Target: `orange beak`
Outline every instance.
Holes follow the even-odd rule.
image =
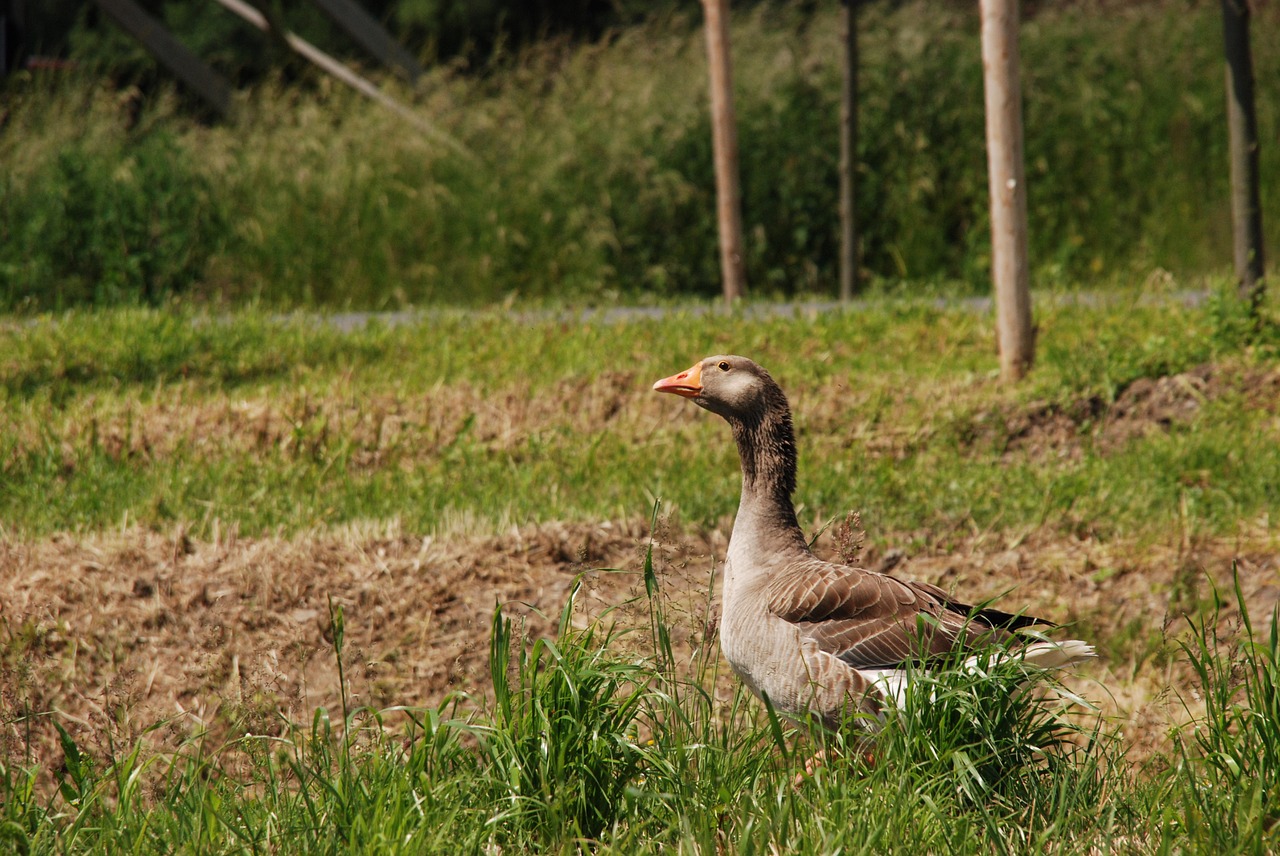
[[[687,398],[693,398],[700,394],[703,390],[700,379],[702,363],[700,362],[690,368],[675,375],[660,380],[654,384],[653,389],[659,392],[672,393]]]

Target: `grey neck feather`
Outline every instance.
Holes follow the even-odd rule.
[[[761,406],[745,413],[737,413],[728,419],[739,451],[743,479],[742,492],[742,505],[751,505],[754,514],[783,529],[800,532],[791,498],[796,486],[797,451],[789,408],[784,394],[776,385],[770,384]]]

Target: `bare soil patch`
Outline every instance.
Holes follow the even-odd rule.
[[[651,535],[646,521],[536,525],[489,538],[427,538],[386,528],[288,538],[241,538],[234,531],[196,542],[180,530],[167,536],[143,530],[35,541],[0,540],[0,739],[9,758],[32,757],[52,772],[62,761],[50,720],[57,718],[85,748],[127,745],[147,727],[165,721],[147,740],[168,745],[205,728],[215,736],[279,732],[285,718],[307,722],[316,707],[339,708],[338,678],[330,631],[330,604],[342,605],[346,626],[345,664],[354,705],[436,705],[452,691],[485,696],[490,623],[496,603],[522,619],[531,636],[550,632],[577,574],[586,574],[577,621],[616,607],[616,620],[644,627],[641,570]],[[1102,656],[1083,670],[1086,692],[1126,726],[1127,737],[1141,753],[1159,747],[1180,707],[1170,691],[1187,692],[1190,677],[1176,662],[1167,635],[1183,631],[1182,615],[1202,608],[1213,587],[1229,592],[1232,563],[1237,563],[1259,627],[1280,596],[1280,544],[1263,526],[1252,537],[1154,546],[1084,540],[1041,531],[1016,542],[976,537],[958,551],[892,556],[895,575],[932,581],[974,600],[1001,597],[1000,604],[1077,626],[1064,631],[1096,642]],[[725,548],[724,532],[682,533],[663,526],[652,540],[656,570],[675,607],[676,640],[686,648],[702,643],[714,618],[706,590]],[[819,543],[820,553],[847,552],[849,545],[827,534]],[[871,568],[885,561],[885,555],[870,549],[859,558]],[[1230,609],[1222,625],[1231,633]]]
[[[1040,402],[981,412],[975,416],[967,438],[973,445],[999,445],[1006,456],[1017,454],[1038,457],[1079,458],[1088,443],[1105,453],[1118,449],[1133,439],[1192,425],[1207,403],[1229,396],[1241,396],[1246,407],[1275,413],[1280,406],[1280,367],[1207,364],[1182,373],[1152,378],[1138,378],[1122,390],[1109,405],[1101,395],[1084,396],[1063,402]]]

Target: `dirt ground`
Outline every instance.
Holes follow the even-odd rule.
[[[283,538],[240,538],[233,530],[199,542],[179,530],[166,536],[143,530],[35,541],[0,540],[0,741],[0,758],[32,757],[52,772],[62,761],[51,719],[64,725],[82,747],[103,756],[161,722],[145,739],[162,747],[206,728],[215,736],[280,732],[283,717],[307,723],[318,706],[339,711],[338,678],[330,624],[330,604],[342,606],[346,630],[344,658],[352,703],[382,708],[394,705],[437,705],[452,691],[486,694],[488,642],[495,603],[521,618],[534,636],[551,630],[576,576],[585,573],[578,622],[619,604],[618,620],[643,626],[643,604],[626,602],[643,592],[641,568],[651,537],[647,520],[624,523],[554,524],[518,529],[495,537],[437,540],[386,528]],[[1035,532],[1013,543],[978,536],[947,555],[864,552],[862,564],[938,584],[972,601],[1001,596],[999,605],[1075,625],[1065,632],[1097,643],[1100,658],[1082,669],[1078,688],[1118,723],[1137,758],[1160,749],[1173,722],[1184,717],[1177,693],[1190,697],[1189,675],[1169,654],[1177,648],[1168,636],[1186,628],[1181,615],[1202,605],[1213,585],[1229,593],[1232,562],[1237,563],[1256,624],[1264,625],[1280,593],[1280,544],[1266,526],[1234,540],[1157,546],[1089,541]],[[726,547],[725,532],[683,533],[660,525],[653,541],[655,568],[675,607],[676,640],[687,647],[702,641],[715,614],[706,591]],[[819,543],[819,553],[848,553],[848,540],[828,535]],[[1231,610],[1221,625],[1232,633]]]

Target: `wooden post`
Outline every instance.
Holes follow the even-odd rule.
[[[717,197],[717,211],[723,290],[726,302],[731,304],[745,293],[741,207],[738,167],[738,153],[732,89],[727,0],[703,0],[707,39],[712,126]]]
[[[398,115],[425,135],[446,146],[456,153],[474,162],[475,156],[451,136],[440,130],[420,115],[390,96],[334,58],[292,32],[273,26],[262,12],[243,0],[214,0],[219,4],[260,30],[280,38],[293,50],[335,78]]]
[[[230,87],[221,77],[192,53],[159,22],[148,14],[133,0],[96,0],[97,4],[114,19],[119,26],[136,39],[166,67],[170,69],[182,82],[214,108],[219,114],[226,116],[230,110]]]
[[[26,53],[25,34],[26,3],[22,0],[3,0],[3,5],[0,9],[0,78],[20,67]]]
[[[1031,316],[1027,239],[1027,212],[1024,173],[1018,39],[1018,0],[980,0],[992,241],[992,262],[996,299],[998,340],[1002,380],[1013,381],[1022,378],[1033,363],[1035,342]]]
[[[1250,12],[1247,0],[1222,0],[1226,65],[1227,114],[1229,134],[1230,175],[1234,262],[1241,297],[1257,307],[1263,295],[1264,260],[1262,218],[1259,187],[1259,146],[1254,94],[1254,81],[1249,34]]]
[[[840,300],[847,302],[851,299],[857,287],[859,259],[855,202],[856,192],[858,93],[857,0],[843,0],[842,11],[844,59],[842,73],[842,93],[840,119],[840,159],[839,163],[840,197],[839,207],[841,226],[840,257]]]
[[[345,30],[366,50],[384,64],[401,70],[410,81],[415,81],[423,74],[423,70],[414,57],[386,32],[380,23],[353,0],[312,0],[313,4],[320,8]]]

